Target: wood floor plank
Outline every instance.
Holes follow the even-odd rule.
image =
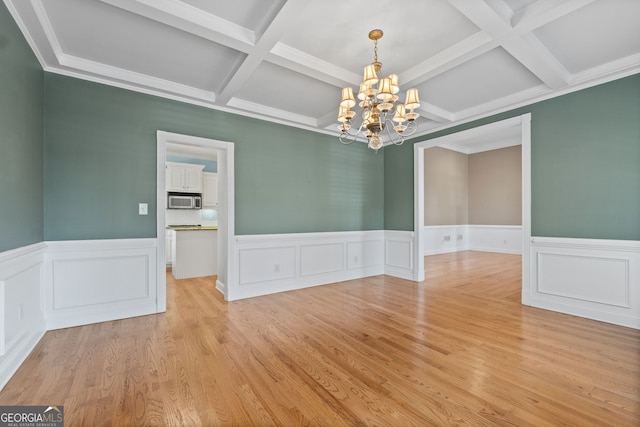
[[[215,288],[215,277],[177,280],[167,273],[167,313],[47,332],[36,348],[0,394],[0,405],[64,404],[67,426],[113,425],[238,426],[430,426],[453,425],[482,426],[510,425],[515,426],[571,425],[586,426],[640,426],[640,331],[521,305],[521,257],[470,251],[425,257],[426,281],[417,283],[385,275],[227,303]]]

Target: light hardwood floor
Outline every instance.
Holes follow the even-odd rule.
[[[421,283],[380,276],[228,303],[224,302],[210,277],[177,281],[167,274],[168,300],[167,313],[48,332],[0,395],[0,405],[64,405],[67,426],[117,425],[254,426],[285,425],[353,426],[357,425],[418,426],[464,425],[475,426],[505,425],[526,426],[568,425],[585,426],[640,426],[640,331],[520,305],[520,256],[475,252],[462,252],[425,258],[427,278]]]

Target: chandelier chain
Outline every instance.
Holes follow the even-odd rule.
[[[378,63],[378,41],[376,38],[374,41],[374,63]]]

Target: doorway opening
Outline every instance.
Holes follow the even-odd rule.
[[[530,127],[531,115],[529,113],[516,117],[496,122],[414,144],[414,248],[415,266],[414,275],[417,281],[423,281],[425,277],[424,265],[425,239],[424,216],[425,212],[424,197],[424,151],[428,148],[443,146],[458,146],[467,144],[471,141],[484,141],[499,140],[501,136],[507,134],[519,139],[521,147],[522,191],[522,295],[528,294],[530,281],[529,272],[529,260],[531,232],[531,138]]]
[[[217,167],[217,182],[218,198],[217,221],[218,226],[217,241],[217,260],[218,270],[216,287],[228,300],[228,289],[234,282],[234,274],[233,261],[235,228],[234,223],[234,147],[233,143],[198,137],[161,131],[157,131],[157,237],[158,245],[157,250],[158,312],[166,311],[166,294],[165,209],[166,194],[165,165],[168,154],[179,155],[195,158],[215,159]]]

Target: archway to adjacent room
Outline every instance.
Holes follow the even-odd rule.
[[[166,290],[165,217],[164,200],[166,199],[165,164],[167,156],[167,147],[183,147],[185,151],[194,150],[209,150],[217,152],[218,195],[220,202],[220,207],[218,211],[218,276],[216,286],[224,295],[227,300],[229,286],[234,282],[234,269],[233,262],[235,226],[234,221],[234,147],[233,143],[192,136],[159,131],[157,131],[157,239],[158,243],[157,254],[158,311],[166,311]]]
[[[498,134],[507,130],[515,131],[520,139],[522,150],[521,158],[522,176],[522,289],[527,291],[530,282],[529,271],[529,244],[531,236],[531,138],[530,124],[531,116],[529,113],[516,117],[496,122],[414,144],[414,277],[419,281],[423,281],[425,277],[424,264],[425,239],[424,222],[424,149],[440,146],[455,144],[467,141],[472,138],[485,139]]]

